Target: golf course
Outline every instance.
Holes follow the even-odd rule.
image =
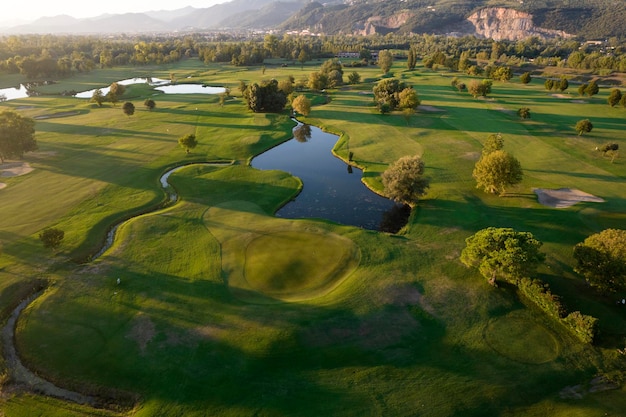
[[[0,164],[0,315],[4,324],[23,300],[30,299],[16,317],[14,331],[2,339],[0,416],[422,416],[575,417],[626,416],[626,306],[618,303],[626,294],[601,295],[574,271],[573,247],[604,228],[626,229],[626,155],[608,156],[597,149],[610,141],[626,149],[626,107],[607,105],[608,86],[591,97],[577,95],[575,85],[558,94],[547,90],[539,73],[530,83],[494,81],[490,94],[477,98],[450,85],[454,77],[467,84],[482,77],[418,66],[412,71],[398,60],[386,76],[374,65],[356,68],[361,81],[322,91],[298,90],[312,102],[311,112],[297,119],[338,136],[333,155],[363,170],[363,183],[377,194],[385,195],[381,174],[401,156],[420,155],[431,187],[413,208],[407,224],[395,235],[322,219],[289,219],[273,215],[297,196],[307,183],[283,171],[254,169],[252,158],[293,138],[290,105],[280,114],[249,111],[238,86],[267,80],[306,79],[324,60],[299,64],[272,58],[260,66],[239,67],[184,58],[176,63],[96,69],[38,87],[39,96],[0,101],[0,111],[11,110],[34,120],[38,150]],[[546,257],[535,273],[567,308],[598,319],[598,333],[593,343],[585,343],[505,281],[494,287],[475,268],[467,268],[459,259],[469,236],[489,226],[533,233]],[[506,150],[520,161],[524,179],[499,196],[478,190],[472,172],[489,135],[500,133]],[[225,100],[217,94],[166,94],[145,83],[128,85],[119,103],[93,103],[89,99],[60,95],[65,91],[85,91],[134,77],[172,78],[184,83],[223,87],[230,91]],[[372,90],[381,79],[394,77],[413,87],[422,102],[415,113],[377,111]],[[38,235],[50,227],[64,231],[62,243],[54,249],[44,247]],[[19,372],[5,345],[13,344],[20,363],[31,373]],[[582,135],[574,127],[580,119],[590,119],[594,129]],[[194,134],[198,145],[186,151],[177,140]],[[33,377],[81,397],[52,393]],[[14,75],[0,78],[0,88],[21,81]],[[134,114],[124,114],[123,102],[134,103]],[[518,117],[519,108],[530,108],[531,118]],[[151,109],[143,105],[148,98],[157,104]],[[174,168],[165,185],[159,179]]]

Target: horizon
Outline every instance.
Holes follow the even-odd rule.
[[[96,17],[105,14],[141,13],[145,12],[178,10],[190,6],[196,8],[207,8],[217,4],[225,3],[233,0],[188,0],[178,6],[173,7],[171,1],[161,0],[138,0],[131,2],[119,0],[111,0],[104,3],[72,0],[57,3],[47,2],[43,4],[39,3],[35,8],[27,2],[12,2],[1,7],[2,14],[0,18],[0,24],[10,22],[33,22],[41,18],[67,15],[76,18],[85,18]]]

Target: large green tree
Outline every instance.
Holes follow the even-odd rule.
[[[582,242],[575,246],[573,254],[576,261],[575,271],[583,275],[589,284],[604,293],[609,293],[626,289],[626,230],[618,229],[606,229],[601,232],[591,235]]]
[[[123,112],[129,117],[133,115],[135,111],[135,107],[133,103],[131,102],[125,102],[122,108]]]
[[[95,89],[90,100],[90,102],[94,102],[99,106],[97,107],[102,107],[102,103],[105,101],[105,97],[101,89]]]
[[[400,105],[400,93],[407,87],[405,83],[395,78],[388,78],[380,81],[373,89],[374,99],[379,108],[386,103],[390,110],[394,110]]]
[[[274,79],[263,82],[260,84],[255,83],[247,87],[244,93],[244,99],[245,99],[249,109],[255,112],[279,112],[283,110],[287,102],[287,98],[284,92],[278,89],[278,82]]]
[[[429,180],[423,177],[424,169],[424,163],[418,155],[413,156],[406,156],[402,157],[390,165],[388,169],[383,172],[381,176],[382,182],[387,196],[397,202],[401,202],[410,206],[414,206],[425,193],[429,185]]]
[[[64,231],[56,228],[48,228],[39,233],[39,239],[43,242],[44,247],[48,248],[55,249],[59,247],[64,237]]]
[[[521,182],[523,175],[521,165],[517,159],[503,150],[497,150],[483,155],[475,165],[473,172],[473,177],[476,181],[478,187],[489,193],[503,195],[507,187]]]
[[[33,119],[21,115],[11,110],[5,110],[0,113],[0,163],[3,163],[5,159],[12,158],[22,158],[24,153],[34,151],[38,148],[34,137],[35,131],[35,123]]]
[[[531,276],[542,261],[546,258],[539,250],[542,245],[530,232],[520,232],[510,228],[502,228],[490,227],[481,230],[466,239],[466,246],[461,253],[460,260],[465,266],[478,268],[480,272],[492,285],[496,285],[496,279],[500,277],[512,283],[516,283],[519,279]]]
[[[620,89],[615,88],[610,91],[610,92],[609,96],[607,100],[609,105],[613,107],[619,103],[622,97],[622,94]]]

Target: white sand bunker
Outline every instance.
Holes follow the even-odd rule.
[[[532,190],[537,194],[539,203],[548,207],[561,208],[566,208],[571,206],[580,202],[605,202],[603,199],[576,189],[565,188],[555,189],[541,189],[537,188]]]
[[[28,163],[24,162],[7,162],[0,165],[0,177],[13,177],[23,175],[33,171],[33,169]]]
[[[33,169],[28,163],[24,162],[8,162],[0,165],[0,177],[13,177],[23,175],[33,171]],[[5,183],[0,183],[0,189],[6,188],[7,184]]]

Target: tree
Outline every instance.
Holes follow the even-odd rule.
[[[123,85],[116,82],[114,82],[110,85],[109,89],[109,93],[107,95],[110,101],[115,105],[119,100],[124,93],[126,89],[127,88]]]
[[[575,128],[579,135],[581,135],[581,136],[585,133],[589,133],[593,129],[593,125],[590,121],[589,119],[582,119],[584,120],[580,120],[576,123]]]
[[[185,149],[187,154],[189,154],[191,149],[194,149],[197,145],[198,143],[194,134],[188,134],[184,136],[183,136],[178,139],[178,144]]]
[[[280,91],[278,88],[278,83],[274,78],[273,80],[262,82],[260,85],[255,83],[247,87],[244,93],[244,99],[245,99],[249,109],[255,112],[281,112],[284,108],[287,102],[287,98],[284,92]]]
[[[152,99],[146,99],[144,102],[144,106],[150,110],[150,111],[154,109],[156,105],[155,101]]]
[[[568,89],[569,85],[567,78],[563,77],[562,77],[559,82],[558,85],[558,89],[562,92]]]
[[[37,150],[37,144],[34,137],[35,131],[35,123],[33,119],[21,115],[11,110],[5,110],[0,113],[0,163],[3,163],[5,159],[12,158],[22,158],[24,153]]]
[[[553,89],[554,83],[554,81],[550,79],[546,79],[546,82],[545,80],[544,85],[545,89],[549,91]]]
[[[620,90],[616,88],[611,90],[608,99],[608,104],[612,107],[613,107],[619,103],[622,98],[622,94]]]
[[[375,102],[379,108],[384,104],[388,105],[391,111],[395,110],[398,106],[400,101],[399,94],[407,87],[404,82],[394,78],[388,78],[380,81],[373,89]]]
[[[520,77],[520,81],[524,84],[528,84],[531,82],[532,78],[530,72],[524,72]]]
[[[133,115],[135,111],[135,107],[133,103],[131,102],[125,102],[122,108],[124,113],[125,114],[130,117],[131,116]]]
[[[90,100],[90,102],[94,102],[99,106],[97,107],[102,107],[102,103],[105,101],[105,97],[101,89],[95,89]]]
[[[401,202],[408,205],[413,206],[418,202],[419,198],[425,194],[426,190],[429,186],[429,180],[423,177],[424,169],[424,164],[420,157],[416,155],[414,156],[406,156],[402,157],[389,166],[390,167],[382,173],[381,177],[385,192],[388,197],[397,202]]]
[[[525,107],[518,109],[517,113],[520,118],[524,119],[528,119],[531,117],[530,114],[530,109],[526,107]]]
[[[466,239],[466,246],[461,253],[460,259],[462,263],[468,267],[477,267],[482,275],[487,278],[490,284],[496,285],[496,278],[501,277],[512,283],[516,283],[519,279],[527,277],[534,273],[539,264],[546,258],[539,250],[543,243],[534,238],[530,232],[518,232],[511,228],[500,228],[490,227],[481,230]]]
[[[592,97],[594,95],[598,94],[599,90],[599,86],[597,84],[595,80],[592,80],[587,86],[585,89],[585,93],[590,97]]]
[[[469,93],[475,98],[480,96],[485,97],[491,92],[492,82],[486,79],[481,81],[476,80],[472,80],[469,84],[467,88]]]
[[[292,106],[293,110],[305,116],[308,116],[311,110],[311,101],[307,97],[303,95],[298,95],[292,102]]]
[[[586,93],[586,89],[588,88],[588,84],[582,83],[584,84],[580,84],[577,90],[579,95],[582,96],[584,96]]]
[[[513,75],[511,68],[506,66],[501,66],[503,67],[498,67],[492,72],[491,77],[492,78],[496,80],[505,81],[507,81],[511,79]]]
[[[64,231],[56,228],[48,228],[39,233],[39,238],[42,242],[45,248],[55,249],[59,247],[64,237]]]
[[[301,65],[301,69],[302,69],[305,62],[309,60],[309,56],[305,49],[301,49],[298,56],[298,61]]]
[[[623,94],[620,100],[620,104],[622,107],[626,107],[626,94]]]
[[[523,175],[521,165],[517,159],[503,150],[497,150],[482,156],[476,164],[472,174],[477,184],[476,188],[482,188],[485,192],[502,195],[506,192],[506,187],[521,182]]]
[[[575,271],[584,276],[589,284],[604,293],[610,293],[626,289],[626,230],[618,229],[606,229],[601,232],[592,235],[587,238],[581,243],[577,244],[574,248],[573,256],[576,261]]]
[[[492,134],[488,137],[483,145],[482,155],[486,155],[493,152],[503,149],[504,144],[504,140],[501,134],[497,133],[498,134]]]
[[[414,70],[416,66],[417,60],[416,54],[413,48],[409,48],[408,52],[407,53],[407,69],[412,70]]]
[[[399,101],[398,108],[403,109],[408,109],[415,110],[420,104],[420,100],[416,91],[411,87],[407,87],[400,92],[398,96]]]
[[[393,63],[393,56],[391,52],[387,50],[383,50],[379,52],[378,60],[378,64],[384,74],[387,74],[391,68]]]
[[[351,84],[357,84],[361,81],[361,77],[359,73],[355,71],[352,71],[348,76],[348,83]]]

